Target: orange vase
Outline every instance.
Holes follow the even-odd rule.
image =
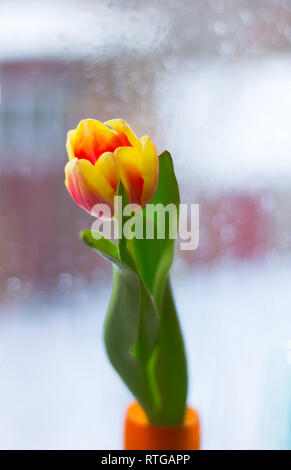
[[[192,408],[188,407],[186,413],[184,424],[178,427],[163,427],[150,424],[145,413],[139,404],[136,402],[128,407],[125,423],[124,450],[199,450],[200,446],[200,427],[198,414]]]

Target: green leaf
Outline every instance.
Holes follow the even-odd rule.
[[[119,240],[118,247],[108,240],[95,240],[90,233],[83,232],[82,239],[114,264],[113,290],[105,326],[105,342],[108,355],[112,364],[143,407],[152,423],[167,426],[177,426],[183,422],[187,396],[187,369],[184,345],[169,281],[169,270],[173,261],[175,240],[169,239],[170,227],[174,220],[167,218],[165,239],[135,239],[128,241],[123,237]],[[158,187],[152,204],[174,204],[179,209],[179,192],[171,157],[167,151],[159,157],[160,167]],[[122,196],[122,211],[119,215],[121,228],[129,217],[123,218],[123,208],[129,202],[126,193],[120,182],[117,193]],[[145,209],[142,217],[147,218]]]
[[[159,316],[153,299],[149,291],[135,271],[129,266],[119,259],[117,246],[100,234],[101,238],[94,237],[94,232],[87,230],[81,233],[82,240],[102,256],[113,263],[113,286],[111,299],[106,318],[104,334],[106,350],[111,363],[131,391],[144,408],[150,420],[153,420],[154,400],[154,390],[151,386],[148,371],[148,361],[151,355],[157,339],[159,322]]]
[[[139,279],[140,285],[140,296],[141,300],[140,311],[140,320],[138,337],[135,349],[135,353],[139,360],[146,366],[145,362],[147,361],[152,351],[157,339],[159,323],[159,314],[154,300],[150,292],[143,279],[138,272],[135,261],[129,248],[130,242],[124,238],[123,233],[122,232],[119,242],[119,247],[120,259],[135,272]],[[117,195],[122,197],[121,213],[116,215],[122,219],[121,227],[124,227],[125,222],[131,217],[124,217],[123,212],[124,207],[129,204],[128,197],[121,181],[118,186]]]
[[[115,262],[115,260],[119,260],[118,247],[113,242],[108,239],[102,234],[100,232],[85,230],[80,233],[80,237],[83,242],[91,248],[96,250],[100,255],[111,262]]]
[[[165,239],[156,239],[150,240],[145,237],[141,240],[136,238],[130,242],[130,248],[138,270],[154,297],[159,311],[160,321],[159,335],[156,348],[153,353],[150,367],[151,383],[156,392],[154,422],[161,425],[172,426],[180,425],[183,421],[185,412],[187,395],[187,365],[184,345],[169,280],[169,272],[174,256],[175,240],[170,238],[170,225],[176,222],[178,227],[178,218],[174,221],[168,218],[166,224],[166,233]],[[157,190],[151,204],[161,204],[165,207],[169,204],[174,204],[179,215],[179,205],[180,201],[178,184],[175,176],[172,159],[169,152],[164,152],[159,158],[159,178]],[[147,217],[145,209],[143,217]]]
[[[188,383],[187,368],[185,349],[182,335],[169,280],[167,280],[160,309],[160,333],[157,347],[154,353],[152,368],[154,376],[154,380],[159,391],[160,401],[155,411],[155,418],[156,422],[165,426],[178,426],[182,424],[185,416]]]
[[[165,240],[157,238],[151,239],[146,238],[145,233],[143,239],[133,239],[130,243],[130,250],[132,251],[138,270],[154,297],[158,306],[162,300],[163,291],[168,274],[170,268],[173,260],[174,254],[175,239],[170,239],[169,236],[171,219],[166,220]],[[155,205],[162,204],[165,208],[169,204],[174,204],[177,211],[177,230],[178,225],[179,207],[180,200],[178,184],[175,176],[172,159],[170,153],[166,151],[159,156],[159,179],[157,189],[151,204]],[[146,224],[147,212],[144,209],[144,228]],[[155,226],[156,233],[157,220],[154,220]]]
[[[135,272],[137,271],[135,263],[129,250],[128,249],[128,241],[124,238],[123,234],[123,230],[124,224],[130,217],[124,217],[123,212],[125,206],[129,204],[129,200],[126,192],[120,180],[117,191],[117,196],[121,197],[122,204],[121,205],[121,213],[117,212],[116,216],[118,220],[118,225],[122,231],[119,235],[118,243],[119,247],[120,259],[126,264],[132,268]]]

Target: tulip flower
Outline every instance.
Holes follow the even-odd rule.
[[[77,128],[68,132],[66,146],[69,160],[65,169],[66,177],[65,184],[70,194],[76,203],[91,214],[95,204],[107,204],[110,208],[112,215],[114,210],[114,197],[116,193],[119,180],[121,180],[126,191],[130,202],[144,207],[152,198],[156,190],[158,179],[158,157],[156,149],[150,138],[146,135],[138,139],[130,127],[124,120],[116,119],[103,123],[92,119],[85,119],[80,122]]]
[[[197,415],[187,408],[187,364],[183,339],[173,297],[169,273],[174,256],[175,239],[171,235],[172,226],[178,227],[178,219],[180,199],[178,186],[170,153],[166,151],[159,156],[149,136],[138,138],[128,124],[122,120],[111,120],[104,123],[91,119],[81,120],[77,128],[68,132],[66,145],[69,161],[65,168],[67,189],[77,204],[90,213],[100,216],[94,205],[107,204],[114,215],[114,196],[118,193],[121,204],[116,204],[117,219],[120,231],[115,243],[102,233],[92,229],[82,231],[80,235],[85,244],[113,264],[113,290],[105,321],[104,336],[106,351],[112,365],[139,403],[129,408],[126,421],[125,444],[127,449],[156,449],[152,445],[161,445],[163,449],[193,449],[199,446],[199,429]],[[176,210],[173,216],[170,211],[164,222],[164,239],[158,236],[158,216],[150,218],[147,211],[141,211],[138,218],[144,225],[149,219],[153,227],[153,235],[147,239],[147,230],[142,231],[143,236],[127,237],[126,226],[136,224],[135,215],[128,216],[124,210],[128,202],[143,207],[153,199],[153,205],[174,206]],[[189,425],[189,412],[192,417]]]

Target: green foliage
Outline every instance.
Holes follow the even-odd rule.
[[[106,319],[104,335],[107,353],[112,364],[123,380],[144,408],[150,419],[152,419],[152,393],[148,377],[146,365],[157,339],[159,316],[154,302],[150,293],[136,272],[119,258],[117,245],[104,237],[96,239],[90,231],[86,230],[81,233],[81,239],[89,246],[95,250],[102,256],[113,263],[113,286],[111,299]]]
[[[169,271],[173,260],[175,240],[170,238],[170,233],[174,223],[177,227],[178,221],[168,215],[164,239],[157,239],[157,217],[152,220],[155,236],[151,240],[147,238],[128,240],[122,236],[119,240],[118,246],[103,236],[97,240],[89,230],[81,232],[81,237],[85,243],[113,263],[113,290],[105,324],[105,343],[110,362],[143,407],[152,423],[167,426],[181,425],[184,418],[187,394],[187,371],[184,345],[169,280]],[[179,191],[170,154],[165,151],[159,158],[159,177],[158,186],[152,204],[174,205],[179,208]],[[118,188],[118,195],[122,195],[122,209],[129,202],[121,182]],[[121,220],[121,228],[130,217],[125,218],[122,213],[117,215]],[[149,215],[145,208],[141,215],[145,222]]]

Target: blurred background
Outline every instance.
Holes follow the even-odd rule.
[[[172,277],[188,353],[190,380],[189,403],[199,411],[202,423],[202,448],[207,449],[291,449],[291,211],[291,0],[129,0],[15,1],[2,0],[0,11],[0,324],[0,449],[121,449],[123,415],[131,397],[109,364],[102,344],[102,328],[111,289],[111,266],[79,242],[78,231],[91,226],[93,219],[74,204],[64,188],[65,143],[66,132],[86,116],[102,120],[120,116],[130,122],[138,135],[150,134],[161,153],[166,147],[173,155],[183,202],[200,204],[200,245],[196,251],[177,252]]]

